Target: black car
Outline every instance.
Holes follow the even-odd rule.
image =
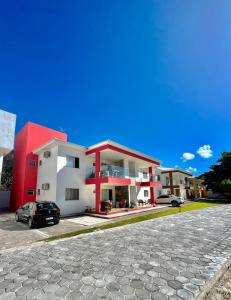
[[[29,228],[36,228],[42,225],[51,224],[49,223],[58,224],[60,220],[60,210],[56,204],[53,202],[43,201],[41,202],[28,202],[22,206],[18,208],[15,214],[15,219],[17,222],[22,221],[27,222],[29,226]]]

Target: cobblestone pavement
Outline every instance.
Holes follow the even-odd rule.
[[[97,232],[72,238],[39,245],[28,246],[21,249],[4,251],[0,252],[0,299],[79,299],[126,299],[143,299],[166,300],[194,299],[199,293],[205,284],[221,267],[231,255],[231,205],[226,205],[213,208],[165,217],[109,230]]]

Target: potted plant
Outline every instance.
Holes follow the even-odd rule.
[[[126,207],[126,203],[127,203],[126,199],[121,199],[119,203],[120,208],[125,208]]]
[[[107,214],[110,210],[111,212],[112,207],[111,202],[107,200],[108,201],[102,201],[101,204],[101,210],[106,212]]]

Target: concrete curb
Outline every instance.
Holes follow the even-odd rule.
[[[223,276],[226,271],[230,268],[231,264],[231,258],[229,258],[226,262],[216,274],[207,282],[203,288],[203,291],[194,299],[197,300],[203,300],[208,294],[211,290],[216,284]]]

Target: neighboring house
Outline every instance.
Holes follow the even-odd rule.
[[[109,140],[89,147],[82,146],[68,142],[65,134],[29,122],[21,131],[16,138],[14,176],[14,195],[12,198],[12,207],[16,208],[26,202],[31,201],[40,200],[53,201],[57,203],[61,210],[62,215],[67,215],[81,213],[87,209],[91,209],[97,213],[101,212],[102,201],[110,200],[113,208],[128,208],[133,204],[139,201],[155,206],[155,197],[158,196],[158,191],[161,187],[160,180],[160,173],[158,169],[160,161],[141,153]]]
[[[194,194],[195,198],[204,198],[208,197],[208,194],[206,186],[203,184],[203,180],[195,177],[193,179],[194,190]]]
[[[1,182],[3,163],[3,157],[7,155],[13,150],[14,146],[15,127],[16,123],[16,115],[13,114],[2,110],[0,110],[0,209],[2,209],[9,208],[10,200],[10,190],[6,190],[5,184],[1,186]]]
[[[159,170],[161,174],[162,194],[173,194],[177,196],[181,196],[185,198],[185,199],[189,199],[194,197],[194,183],[193,178],[194,178],[192,174],[186,171],[182,170],[178,168],[168,168],[160,167]]]
[[[15,129],[16,121],[16,115],[13,114],[2,110],[0,110],[0,184],[1,182],[1,176],[3,161],[3,157],[13,150],[14,144]]]

